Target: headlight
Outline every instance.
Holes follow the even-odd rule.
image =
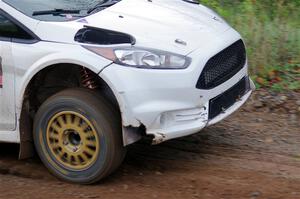
[[[183,69],[187,68],[190,63],[190,58],[184,56],[171,53],[157,50],[129,47],[104,48],[92,46],[82,46],[87,49],[97,54],[115,62],[116,63],[121,65],[140,68],[157,69]]]

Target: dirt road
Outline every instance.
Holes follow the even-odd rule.
[[[242,199],[295,199],[300,198],[300,123],[299,115],[268,111],[264,109],[252,110],[244,108],[225,121],[215,126],[209,128],[196,135],[171,141],[157,146],[149,146],[141,143],[130,147],[127,157],[122,167],[113,176],[98,184],[91,186],[82,186],[64,183],[50,176],[38,159],[23,161],[17,161],[18,146],[14,145],[0,144],[0,197],[9,199],[18,198],[27,199],[54,198],[58,199],[79,198],[121,198],[125,199],[144,198],[167,198]]]

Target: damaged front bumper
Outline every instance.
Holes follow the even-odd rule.
[[[208,102],[202,107],[191,109],[176,111],[172,111],[161,114],[160,119],[161,129],[157,129],[148,131],[148,133],[154,135],[153,144],[157,144],[174,138],[181,137],[193,134],[198,132],[202,129],[206,127],[217,123],[224,119],[233,113],[243,105],[247,100],[250,96],[252,92],[255,88],[254,84],[251,79],[247,76],[240,81],[244,81],[247,77],[248,78],[249,86],[245,91],[242,96],[236,96],[233,101],[229,102],[229,100],[226,95],[226,93],[229,95],[233,95],[232,88],[216,97],[225,99],[224,104],[230,104],[228,107],[224,106],[221,111],[216,117],[210,118],[213,107],[211,103],[213,99]],[[221,106],[222,104],[217,104]]]
[[[118,101],[122,115],[124,140],[124,145],[130,144],[136,141],[139,137],[136,132],[129,130],[144,126],[147,134],[154,136],[153,144],[157,144],[167,140],[193,134],[198,132],[207,126],[217,123],[235,111],[244,104],[251,94],[255,87],[253,83],[248,76],[248,68],[247,64],[231,78],[220,85],[208,90],[204,90],[196,88],[196,84],[203,69],[208,60],[223,49],[240,39],[240,35],[233,30],[227,32],[208,45],[189,54],[193,61],[187,69],[181,70],[158,70],[134,68],[121,66],[117,64],[112,64],[103,70],[100,75],[108,84],[113,91]],[[249,89],[244,92],[242,96],[237,96],[237,99],[228,106],[228,102],[222,112],[213,118],[210,118],[211,100],[225,93],[245,78],[249,80]]]

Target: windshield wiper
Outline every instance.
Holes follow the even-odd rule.
[[[93,7],[87,11],[87,14],[90,14],[97,10],[102,10],[111,6],[121,1],[119,0],[107,0],[105,1],[100,3]]]
[[[74,10],[58,9],[55,9],[51,10],[37,11],[33,12],[32,16],[48,15],[61,16],[59,15],[66,14],[80,14],[81,10]]]

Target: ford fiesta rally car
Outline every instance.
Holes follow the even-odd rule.
[[[245,103],[254,88],[247,71],[247,58],[244,43],[240,35],[212,10],[193,1],[181,0],[6,0],[0,0],[0,142],[20,143],[20,158],[30,157],[33,153],[33,143],[42,161],[51,172],[61,179],[71,182],[85,184],[93,183],[111,174],[123,161],[127,146],[146,136],[152,139],[153,145],[172,139],[197,133],[202,129],[218,122],[227,117]]]

